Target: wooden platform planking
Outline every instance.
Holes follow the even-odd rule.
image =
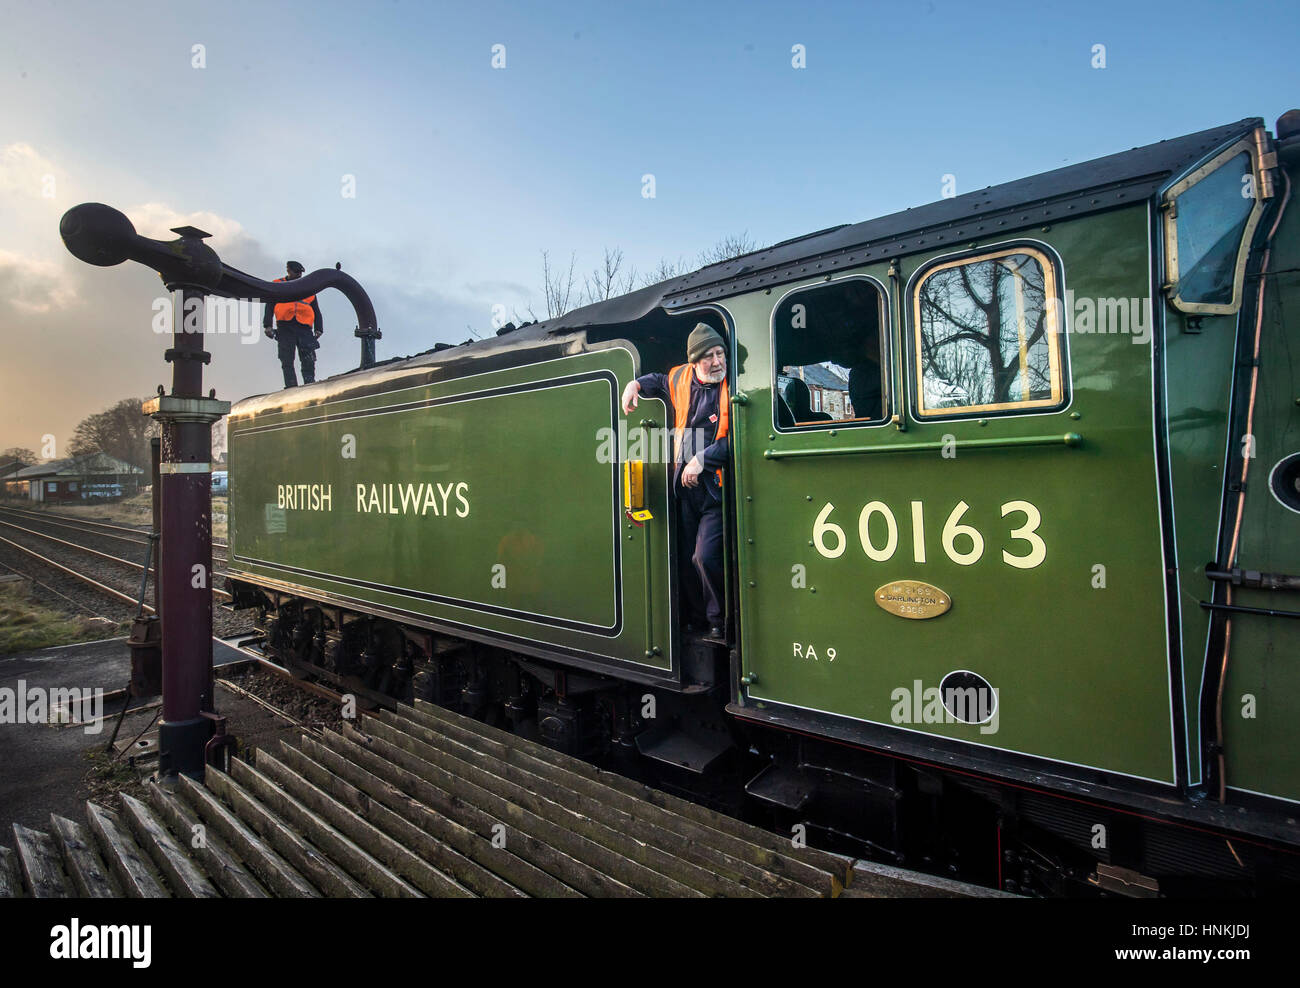
[[[261,836],[305,877],[328,896],[369,898],[371,893],[302,837],[285,821],[262,804],[229,776],[210,765],[205,773],[205,784],[212,794],[224,801],[239,818]]]
[[[51,813],[51,827],[54,838],[59,847],[65,870],[70,878],[77,895],[82,898],[117,898],[122,894],[96,849],[94,839],[79,823]]]
[[[35,896],[343,897],[526,897],[756,896],[874,898],[1006,896],[992,890],[811,849],[442,708],[421,702],[363,716],[361,724],[281,743],[278,753],[258,750],[255,762],[233,761],[228,774],[209,767],[203,784],[182,776],[167,788],[150,782],[146,801],[122,793],[122,815],[86,803],[88,826],[52,814],[51,835],[14,825],[15,849],[0,848],[0,897]]]
[[[103,857],[126,897],[133,898],[156,898],[169,897],[170,893],[147,859],[147,855],[139,848],[120,819],[111,811],[92,803],[87,803],[88,821]]]
[[[0,846],[0,898],[20,898],[24,896],[25,890],[23,879],[20,873],[16,855],[10,848]]]
[[[416,797],[414,788],[401,785],[405,771],[386,762],[339,736],[325,733],[339,751],[306,736],[301,741],[302,751],[337,779],[355,787],[379,806],[473,864],[477,871],[466,869],[457,872],[463,883],[484,895],[490,894],[483,889],[507,885],[532,896],[555,897],[582,897],[579,893],[543,869],[508,849],[504,853],[485,838],[439,810],[436,801],[422,802]],[[430,786],[425,795],[437,792]],[[362,763],[367,759],[372,759],[367,768]]]
[[[357,882],[376,895],[403,898],[423,897],[420,892],[290,794],[277,786],[262,773],[245,762],[237,760],[231,763],[231,778],[309,841],[328,859],[347,871]],[[470,895],[462,889],[461,895]]]
[[[175,834],[182,838],[189,837],[192,854],[224,896],[238,898],[267,898],[269,893],[246,868],[216,831],[202,823],[190,808],[155,782],[148,785],[148,796],[153,809]]]
[[[430,897],[473,897],[474,893],[344,805],[331,794],[318,787],[303,776],[261,749],[257,754],[257,769],[375,858]]]
[[[179,776],[177,781],[181,795],[210,831],[214,831],[238,853],[248,869],[276,896],[290,898],[318,898],[321,893],[272,847],[218,800],[215,795],[199,784],[184,776]]]
[[[60,856],[52,837],[14,822],[15,853],[25,887],[33,898],[64,898],[70,896],[71,888],[63,870]]]
[[[122,793],[123,811],[128,825],[136,837],[139,844],[149,854],[157,868],[166,878],[171,888],[180,898],[219,898],[219,892],[162,823],[144,803],[126,793]]]
[[[833,896],[845,884],[848,869],[839,857],[810,847],[796,848],[789,839],[619,775],[598,768],[580,760],[419,699],[412,708],[398,708],[442,725],[444,730],[476,735],[487,749],[509,763],[524,764],[540,761],[563,771],[566,787],[576,786],[575,778],[598,785],[601,796],[610,790],[667,812],[680,821],[683,836],[711,844],[776,875],[796,881],[824,896]]]

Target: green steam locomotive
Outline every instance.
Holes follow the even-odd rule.
[[[1286,209],[1300,156],[1300,111],[1288,112],[1272,134],[1252,118],[875,219],[790,240],[560,317],[239,403],[230,416],[230,585],[237,606],[259,607],[267,649],[283,661],[354,690],[442,703],[655,783],[845,851],[1030,894],[1264,893],[1300,881],[1300,605],[1300,392],[1285,311],[1300,311],[1300,211]],[[726,477],[727,641],[699,637],[682,625],[669,410],[653,400],[624,415],[618,395],[633,376],[682,363],[687,333],[703,320],[729,341],[732,462]]]

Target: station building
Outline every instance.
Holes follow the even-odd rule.
[[[848,369],[825,362],[820,364],[811,364],[800,366],[784,366],[778,376],[778,386],[783,394],[788,383],[796,379],[803,381],[808,387],[811,411],[820,415],[825,414],[836,420],[854,418],[854,411],[849,396]]]
[[[12,498],[27,498],[29,494],[29,484],[25,481],[16,479],[16,475],[30,465],[17,459],[5,458],[0,460],[0,495]]]
[[[25,497],[33,502],[54,503],[77,502],[117,499],[135,494],[144,481],[145,471],[133,465],[102,453],[94,453],[24,468],[5,479],[5,491],[11,497]]]

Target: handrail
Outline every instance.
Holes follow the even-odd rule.
[[[763,452],[764,459],[772,460],[816,456],[865,454],[879,454],[897,452],[926,452],[980,448],[1004,448],[1063,445],[1067,447],[1078,448],[1084,440],[1079,433],[1072,432],[1064,434],[961,440],[947,440],[885,444],[874,446],[848,446],[829,448],[791,449],[784,450],[768,449]]]

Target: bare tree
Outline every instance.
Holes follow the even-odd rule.
[[[605,247],[604,252],[603,265],[594,269],[585,280],[585,300],[588,304],[631,292],[636,286],[636,267],[631,267],[626,273],[622,273],[624,255],[622,249]]]
[[[643,287],[681,276],[701,267],[727,260],[757,250],[757,244],[746,231],[738,235],[729,235],[716,242],[712,247],[699,251],[696,264],[694,268],[681,256],[675,263],[661,258],[658,266],[641,279],[641,286]]]
[[[129,398],[120,401],[105,411],[88,416],[79,423],[69,444],[69,450],[73,456],[102,453],[145,469],[149,467],[151,461],[149,439],[160,434],[158,424],[143,413],[141,399]]]
[[[1041,266],[1027,254],[1010,256],[946,268],[926,278],[920,291],[922,356],[927,404],[936,407],[1003,403],[1051,395],[1050,347],[1045,339],[1046,315],[1044,276]]]
[[[0,463],[5,463],[16,460],[27,466],[35,465],[37,461],[36,453],[30,449],[18,447],[11,447],[0,452]]]
[[[701,267],[728,260],[753,251],[757,249],[758,245],[748,234],[747,230],[738,235],[729,235],[720,240],[711,247],[699,252],[699,263]]]
[[[549,260],[549,251],[542,250],[545,299],[548,319],[556,318],[570,311],[580,301],[581,295],[574,296],[576,253],[572,251],[567,273],[563,273],[559,268],[552,269]]]
[[[581,305],[602,301],[687,274],[697,267],[729,259],[753,251],[758,245],[746,232],[725,237],[711,247],[700,252],[697,263],[693,265],[681,256],[674,262],[662,257],[657,266],[643,274],[639,274],[634,266],[626,266],[626,256],[621,248],[604,248],[602,262],[585,277],[582,288],[575,290],[576,252],[572,252],[567,272],[550,264],[549,251],[543,250],[543,284],[547,319],[555,318]],[[529,306],[527,312],[535,321],[537,317]],[[521,321],[516,312],[516,321]]]
[[[678,277],[693,270],[681,257],[675,262],[669,262],[666,258],[661,258],[657,267],[653,269],[641,279],[641,288]]]

